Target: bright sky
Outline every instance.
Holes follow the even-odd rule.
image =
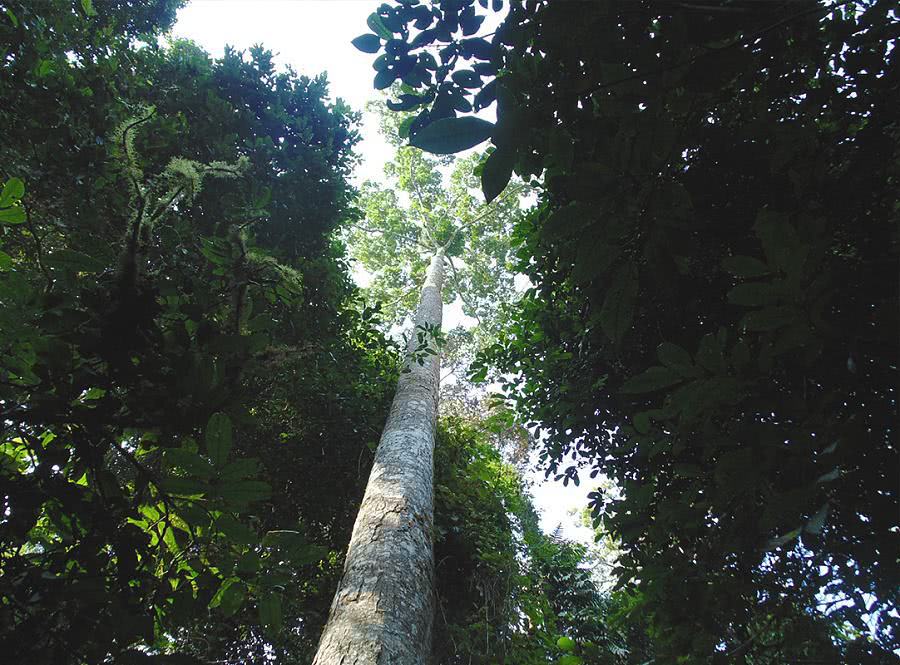
[[[356,50],[349,42],[357,36],[370,31],[366,25],[366,18],[379,4],[372,0],[193,0],[179,12],[173,35],[194,40],[215,57],[221,57],[226,44],[245,50],[256,44],[262,44],[275,53],[275,63],[280,66],[290,65],[300,74],[311,76],[327,71],[332,98],[342,98],[356,110],[362,111],[366,102],[377,97],[379,93],[373,88],[374,71],[371,66],[374,56]],[[366,113],[361,131],[363,139],[357,150],[364,158],[354,180],[380,179],[383,164],[391,158],[391,147],[379,136],[376,119]]]
[[[377,0],[194,0],[179,12],[173,36],[193,40],[215,57],[221,57],[226,44],[245,50],[258,43],[274,52],[277,66],[291,66],[300,74],[311,76],[327,71],[332,98],[342,98],[356,110],[364,111],[365,103],[379,95],[372,85],[374,74],[371,64],[375,56],[358,51],[350,43],[353,38],[368,31],[365,18],[380,4]],[[532,491],[536,506],[542,514],[542,527],[549,532],[562,523],[564,535],[584,541],[590,539],[590,530],[574,525],[578,519],[568,514],[585,506],[590,485],[586,482],[577,488],[543,480],[543,473],[533,473],[528,477],[534,484]],[[357,184],[366,179],[381,180],[383,164],[390,159],[393,150],[379,134],[377,120],[365,112],[361,129],[362,141],[357,148],[363,160],[353,179]],[[458,302],[445,308],[445,327],[453,327],[462,315]]]

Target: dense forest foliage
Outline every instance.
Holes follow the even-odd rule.
[[[533,286],[509,311],[511,322],[481,363],[505,385],[508,398],[542,435],[541,453],[551,474],[578,483],[580,469],[612,478],[614,491],[592,494],[595,523],[621,541],[618,581],[637,595],[636,613],[649,619],[658,659],[734,662],[880,662],[898,648],[897,635],[897,292],[898,74],[893,46],[898,20],[893,2],[867,2],[512,2],[498,30],[479,37],[487,0],[448,0],[427,6],[408,1],[381,6],[357,46],[378,53],[376,88],[401,78],[404,90],[392,107],[417,113],[404,128],[412,144],[443,155],[491,140],[491,154],[482,167],[482,186],[488,200],[502,190],[513,172],[539,186],[540,203],[514,230],[520,269]],[[469,114],[496,102],[496,124]]]
[[[2,463],[4,517],[0,521],[0,609],[4,657],[35,663],[309,662],[325,618],[372,456],[400,367],[398,352],[375,309],[364,306],[350,278],[341,228],[360,217],[348,179],[355,160],[357,114],[328,98],[327,81],[274,70],[271,54],[260,47],[245,53],[229,50],[217,61],[187,41],[157,45],[181,2],[3,3],[2,124],[8,128],[0,148],[2,247],[0,255]],[[470,409],[442,424],[437,469],[437,552],[442,616],[435,648],[443,662],[483,661],[515,649],[540,663],[560,652],[556,642],[567,609],[548,600],[551,576],[578,575],[578,555],[556,562],[553,556],[571,546],[541,534],[520,477],[490,442],[499,435]],[[527,601],[537,636],[518,629]],[[531,588],[505,596],[532,565]],[[516,514],[528,519],[527,540],[515,535]],[[520,555],[528,548],[540,549],[534,564]]]
[[[407,314],[424,267],[413,218],[430,217],[434,233],[458,240],[449,291],[479,325],[441,335],[456,380],[444,387],[435,451],[435,610],[433,660],[439,664],[892,663],[898,652],[897,370],[898,354],[898,132],[897,9],[886,1],[671,0],[404,0],[376,5],[355,46],[374,55],[375,87],[392,93],[381,121],[397,149],[386,185],[351,186],[360,114],[329,96],[327,79],[278,68],[262,46],[215,59],[191,42],[163,40],[184,0],[0,0],[0,518],[0,651],[13,663],[309,663],[325,623],[377,442],[403,369],[402,348],[390,333]],[[598,483],[589,506],[598,541],[613,543],[611,585],[602,585],[588,547],[542,532],[522,473],[533,451],[548,474],[567,484]],[[350,279],[353,258],[376,274],[365,292]],[[481,35],[484,17],[496,12],[499,28]],[[485,153],[433,159],[481,145]],[[497,396],[472,386],[492,379]],[[513,274],[527,276],[527,288],[516,291]]]

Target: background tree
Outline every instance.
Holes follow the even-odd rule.
[[[500,303],[514,299],[515,292],[508,238],[528,189],[521,183],[514,183],[493,205],[485,206],[478,199],[478,176],[484,157],[476,153],[464,158],[445,157],[430,158],[418,149],[404,145],[403,135],[413,118],[407,114],[393,113],[382,103],[372,103],[369,108],[379,114],[382,133],[396,148],[395,158],[384,166],[388,187],[372,181],[363,182],[358,205],[364,218],[350,227],[347,240],[352,256],[371,277],[366,293],[371,300],[378,302],[386,320],[400,324],[415,306],[415,289],[427,264],[428,248],[434,243],[445,244],[449,268],[445,299],[449,304],[460,298],[463,313],[477,321],[474,333],[486,339],[499,331],[497,313]]]
[[[510,2],[507,17],[493,35],[477,36],[482,17],[475,1],[382,5],[373,23],[384,41],[376,87],[401,79],[406,88],[394,107],[417,113],[408,128],[411,144],[441,153],[447,140],[468,148],[490,138],[495,149],[481,171],[485,196],[496,196],[513,172],[541,183],[540,204],[516,229],[518,266],[534,286],[511,310],[512,323],[486,360],[504,377],[520,414],[541,427],[548,471],[577,482],[579,465],[610,476],[622,494],[592,496],[595,518],[623,543],[620,582],[639,591],[635,611],[651,619],[657,658],[664,662],[800,659],[837,662],[886,659],[896,643],[896,567],[884,563],[897,548],[896,482],[897,248],[895,199],[897,154],[895,50],[889,44],[894,12],[887,2],[810,2]],[[497,101],[495,125],[463,115]]]
[[[92,3],[5,3],[0,32],[7,49],[2,66],[2,124],[10,129],[0,148],[0,175],[5,184],[0,205],[0,330],[0,469],[4,518],[0,524],[0,641],[7,657],[36,663],[163,662],[251,661],[308,651],[315,643],[339,564],[337,541],[342,548],[372,455],[367,445],[381,424],[398,369],[396,349],[379,334],[371,311],[358,312],[342,246],[332,233],[349,211],[354,115],[341,103],[328,104],[326,80],[275,72],[269,52],[257,47],[249,55],[229,50],[219,62],[188,42],[158,48],[158,36],[173,21],[178,2]],[[210,178],[218,163],[242,165],[226,178]],[[311,491],[299,469],[316,474],[318,492]]]

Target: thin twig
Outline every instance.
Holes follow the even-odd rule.
[[[34,240],[37,262],[40,269],[48,282],[44,293],[50,293],[54,284],[54,279],[44,263],[43,256],[43,251],[42,240],[39,236],[34,226],[28,206],[23,205],[23,209],[25,213],[27,226]]]

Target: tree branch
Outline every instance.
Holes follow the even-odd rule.
[[[446,255],[446,257],[451,269],[457,289],[457,292],[464,303],[472,312],[473,317],[475,318],[479,326],[481,326],[482,322],[477,312],[477,309],[473,307],[466,297],[461,285],[457,271],[451,257]]]
[[[445,248],[449,247],[457,238],[462,231],[483,220],[490,214],[496,212],[497,204],[505,201],[514,195],[517,195],[527,187],[524,183],[508,190],[503,196],[496,199],[486,206],[485,210],[479,215],[465,223],[458,226],[451,238],[446,244]]]

